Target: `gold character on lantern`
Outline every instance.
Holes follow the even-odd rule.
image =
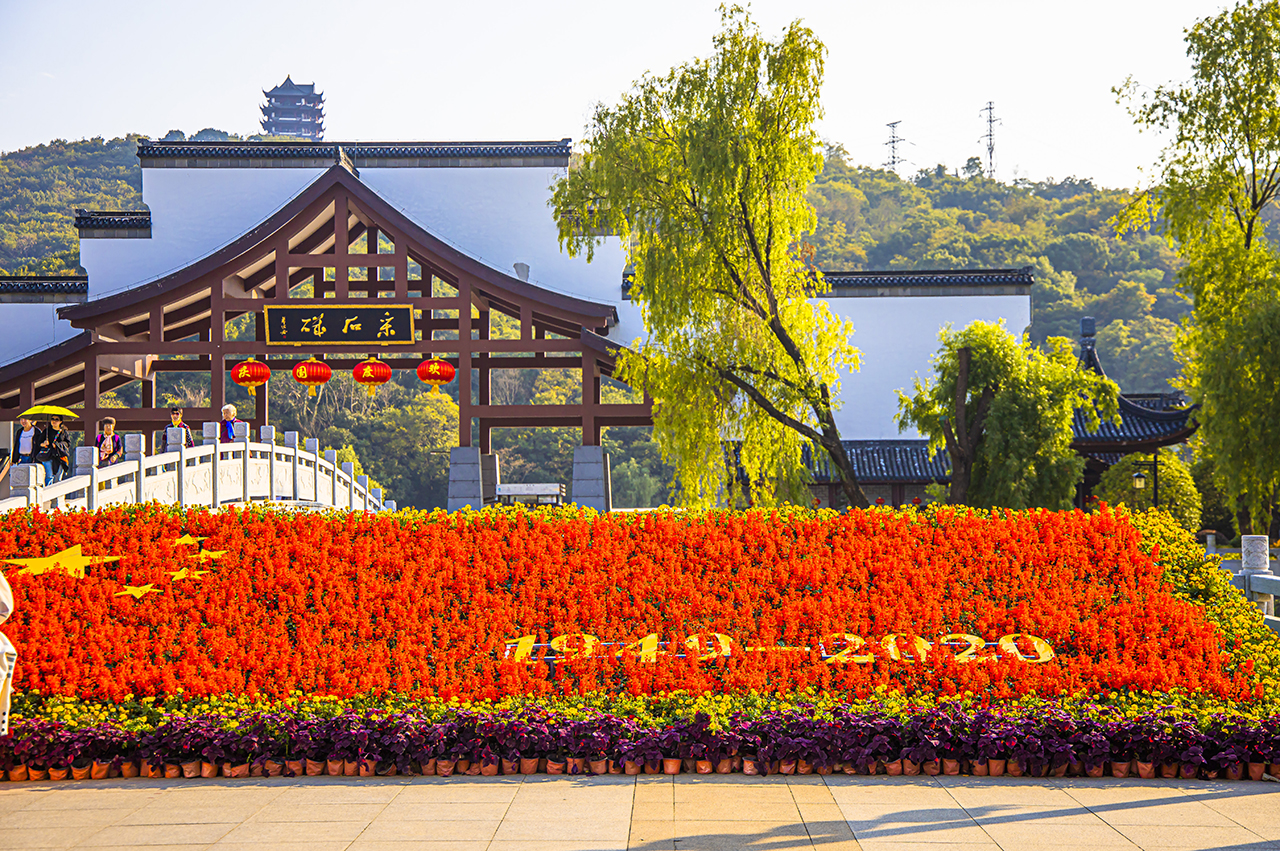
[[[307,378],[307,370],[305,363],[299,365],[297,369],[297,378],[304,380]]]
[[[373,375],[372,366],[366,365],[363,370],[362,377],[372,377]]]
[[[393,319],[392,315],[388,310],[384,316],[377,337],[390,336],[394,336],[396,332],[392,327]]]
[[[326,332],[323,322],[323,312],[315,316],[304,319],[301,329],[303,333],[312,333],[318,338],[323,336]]]
[[[249,372],[247,364],[241,364],[238,370],[237,377],[243,379],[249,377]]]
[[[428,372],[433,375],[439,374],[440,370],[440,365],[436,362],[432,362],[428,368]]]
[[[351,317],[346,320],[341,333],[346,334],[353,330],[358,331],[362,329],[362,327],[357,317]]]

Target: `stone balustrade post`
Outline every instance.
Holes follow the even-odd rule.
[[[397,510],[397,504],[395,500],[387,500],[383,502],[384,510],[393,513]]]
[[[211,454],[211,506],[216,509],[221,503],[220,482],[221,451],[220,446],[220,424],[215,422],[205,422],[203,426],[203,443],[214,445],[214,450]]]
[[[290,451],[292,471],[292,485],[291,498],[296,501],[300,500],[298,469],[298,463],[299,433],[295,431],[286,431],[284,434],[284,444]]]
[[[125,433],[123,436],[125,449],[124,456],[124,460],[128,462],[137,461],[144,457],[145,444],[143,435],[139,433]]]
[[[43,487],[44,479],[44,469],[42,465],[36,464],[18,464],[10,468],[10,481],[11,493],[15,496],[24,498],[28,506],[38,506],[40,502],[40,492]]]
[[[355,491],[356,483],[354,471],[354,464],[351,462],[342,462],[341,467],[342,471],[347,479],[347,495],[346,493],[347,506],[350,510],[355,508]],[[335,497],[335,506],[336,504],[336,495]]]
[[[338,484],[338,473],[339,469],[337,459],[337,454],[335,450],[329,449],[324,452],[323,459],[331,465],[331,481],[330,506],[336,507]]]
[[[185,444],[185,431],[180,428],[169,428],[165,430],[166,446],[176,446],[179,457],[176,467],[176,492],[178,505],[183,507],[187,506],[185,481],[186,473],[187,448]]]
[[[242,502],[246,504],[251,503],[251,497],[249,487],[250,459],[250,451],[249,447],[250,441],[249,424],[245,422],[238,422],[233,424],[233,435],[235,442],[241,444],[243,450],[242,463]]]
[[[98,455],[96,447],[90,446],[78,446],[75,451],[73,475],[77,476],[88,475],[90,470],[96,468]]]
[[[368,475],[359,475],[356,480],[361,489],[363,494],[362,501],[364,511],[368,511],[369,507],[370,499],[368,479]]]
[[[273,502],[277,499],[275,476],[276,461],[275,456],[275,426],[264,425],[260,427],[260,442],[269,446],[268,459],[268,473],[269,477],[268,492],[268,499]]]
[[[370,492],[372,499],[376,502],[379,507],[379,510],[383,510],[384,505],[383,496],[383,488],[372,488]]]
[[[1245,580],[1245,585],[1250,597],[1266,615],[1274,615],[1274,595],[1265,593],[1254,593],[1249,580],[1256,576],[1265,575],[1273,575],[1270,569],[1270,550],[1268,535],[1244,535],[1241,539],[1241,575]]]
[[[320,451],[318,438],[307,438],[305,441],[305,449],[311,456],[310,461],[314,469],[312,502],[319,503],[319,459]]]

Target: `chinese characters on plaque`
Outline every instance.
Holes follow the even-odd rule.
[[[385,345],[412,345],[415,341],[414,308],[406,305],[348,306],[318,305],[282,305],[264,307],[267,345],[311,346],[317,343]]]

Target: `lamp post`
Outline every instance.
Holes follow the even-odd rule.
[[[1133,466],[1139,469],[1132,476],[1133,487],[1137,490],[1145,490],[1147,478],[1143,470],[1151,470],[1153,506],[1158,508],[1158,449],[1153,453],[1151,462],[1132,462]]]

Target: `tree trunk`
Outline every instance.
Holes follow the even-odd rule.
[[[983,437],[985,418],[994,398],[994,387],[985,387],[975,409],[972,425],[969,423],[967,407],[968,381],[971,356],[971,348],[963,347],[957,353],[957,375],[953,409],[952,425],[944,421],[943,428],[952,470],[948,500],[950,504],[967,504],[968,494],[972,480],[972,469],[978,445]]]
[[[824,442],[824,448],[832,462],[834,468],[839,475],[841,487],[852,507],[861,508],[870,508],[870,503],[857,480],[857,476],[843,444],[838,438],[837,432],[837,439],[832,442]]]

